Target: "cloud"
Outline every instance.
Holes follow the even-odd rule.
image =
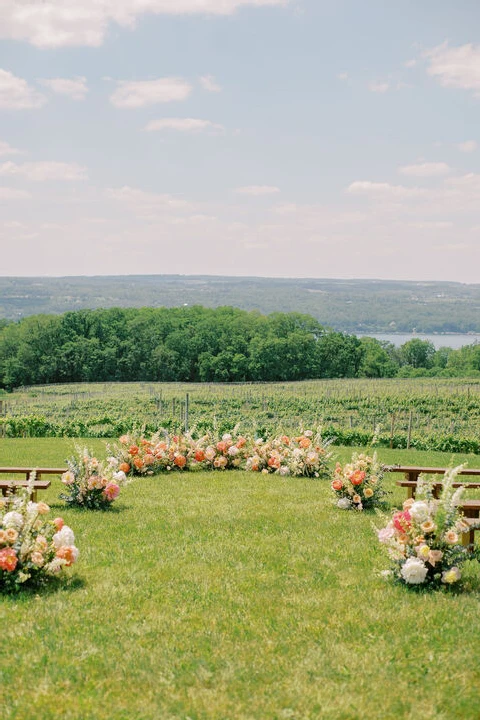
[[[453,227],[453,222],[449,221],[419,221],[410,223],[410,226],[418,229],[425,230],[438,230],[449,229]]]
[[[399,168],[399,173],[406,176],[419,177],[433,177],[445,175],[450,172],[450,168],[445,162],[426,162],[412,165],[403,166]]]
[[[106,196],[111,199],[125,204],[131,208],[154,209],[172,210],[173,211],[192,209],[189,203],[182,199],[169,194],[152,193],[128,186],[124,186],[120,188],[110,188],[106,190]]]
[[[192,91],[192,86],[182,78],[168,77],[153,80],[141,81],[120,81],[117,88],[110,98],[111,103],[117,107],[128,108],[136,108],[148,106],[160,103],[185,100]]]
[[[425,189],[415,187],[411,188],[399,185],[392,185],[388,183],[383,183],[367,181],[354,181],[347,189],[348,194],[360,195],[364,195],[380,199],[389,198],[393,200],[401,200],[407,198],[419,197],[426,193]]]
[[[38,82],[43,86],[58,94],[69,96],[72,100],[84,100],[88,91],[85,77],[77,77],[72,79],[66,78],[62,78],[40,79]]]
[[[6,187],[0,187],[0,201],[5,200],[16,200],[25,199],[31,197],[30,193],[22,190],[14,189]]]
[[[201,86],[207,91],[217,93],[222,90],[221,86],[217,84],[214,77],[211,75],[207,75],[199,78]]]
[[[213,132],[221,132],[225,129],[222,125],[214,123],[208,120],[197,119],[193,118],[164,118],[162,119],[150,121],[144,128],[147,131],[155,131],[172,130],[182,132],[198,133],[205,130]]]
[[[70,181],[83,180],[87,179],[87,169],[76,164],[71,164],[60,162],[33,162],[18,164],[10,161],[0,164],[0,176],[12,177],[17,176],[36,182],[51,181]]]
[[[275,186],[270,186],[264,185],[260,186],[256,185],[247,186],[236,188],[235,192],[239,194],[247,195],[252,196],[263,196],[275,194],[280,192],[279,188]]]
[[[415,59],[410,59],[404,63],[404,67],[410,69],[416,66],[417,62],[417,60]]]
[[[0,141],[0,157],[2,156],[11,155],[15,155],[24,154],[19,150],[9,145],[10,144],[4,141]]]
[[[0,69],[0,109],[22,109],[39,108],[46,102],[46,98],[29,85],[24,79],[17,77],[7,70]]]
[[[200,14],[209,15],[230,15],[242,8],[286,6],[291,0],[80,0],[18,0],[2,0],[2,21],[0,27],[0,37],[26,41],[40,48],[52,48],[68,46],[101,46],[112,22],[124,27],[133,28],[139,17],[145,14],[186,15]]]
[[[390,86],[389,82],[384,81],[386,82],[371,82],[368,87],[371,92],[380,93],[384,93],[388,91],[390,87]]]
[[[460,151],[465,153],[469,153],[473,152],[477,149],[478,145],[476,141],[472,140],[468,141],[466,141],[458,144],[457,146]]]
[[[427,73],[438,79],[442,86],[469,90],[473,90],[476,94],[480,94],[480,46],[475,46],[471,44],[450,48],[446,42],[424,53],[429,63]]]
[[[342,81],[348,81],[349,77],[348,73],[344,72],[337,74],[337,79],[341,80]]]

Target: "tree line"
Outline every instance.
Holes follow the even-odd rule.
[[[178,308],[118,308],[67,312],[62,315],[34,315],[15,322],[0,323],[0,386],[8,390],[22,385],[103,381],[161,381],[204,382],[286,381],[321,378],[414,376],[419,375],[468,376],[480,374],[480,345],[467,346],[458,350],[443,348],[436,351],[432,343],[414,338],[400,347],[371,338],[361,338],[324,327],[309,314],[275,312],[266,316],[256,311],[246,311],[231,307],[209,308],[194,306]]]

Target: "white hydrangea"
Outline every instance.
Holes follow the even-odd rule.
[[[125,472],[120,470],[121,471],[114,472],[113,474],[113,478],[117,483],[121,484],[126,482],[127,478]]]
[[[415,501],[412,505],[409,512],[413,520],[418,524],[425,522],[429,518],[430,514],[429,507],[427,503],[423,501]]]
[[[410,557],[404,564],[401,569],[401,574],[406,583],[411,584],[420,584],[424,582],[426,578],[428,570],[424,562],[418,558]]]
[[[342,509],[349,509],[351,505],[351,501],[348,497],[343,497],[339,499],[336,506]]]
[[[21,513],[15,511],[11,511],[6,513],[3,519],[3,525],[5,529],[10,528],[15,528],[18,532],[22,528],[24,523],[24,519]]]
[[[52,539],[54,544],[57,549],[61,547],[68,546],[73,546],[75,541],[74,534],[70,527],[64,525],[62,529],[54,535]]]

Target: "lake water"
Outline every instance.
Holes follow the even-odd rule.
[[[414,338],[432,342],[436,349],[442,347],[448,347],[457,349],[465,345],[469,345],[480,341],[480,335],[460,334],[393,334],[367,333],[361,335],[357,333],[358,337],[366,336],[375,338],[381,341],[387,341],[392,343],[396,346],[400,346]]]

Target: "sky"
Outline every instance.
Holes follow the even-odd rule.
[[[480,3],[472,0],[205,0],[0,0],[0,276],[33,276],[162,274],[379,279],[480,283]]]

